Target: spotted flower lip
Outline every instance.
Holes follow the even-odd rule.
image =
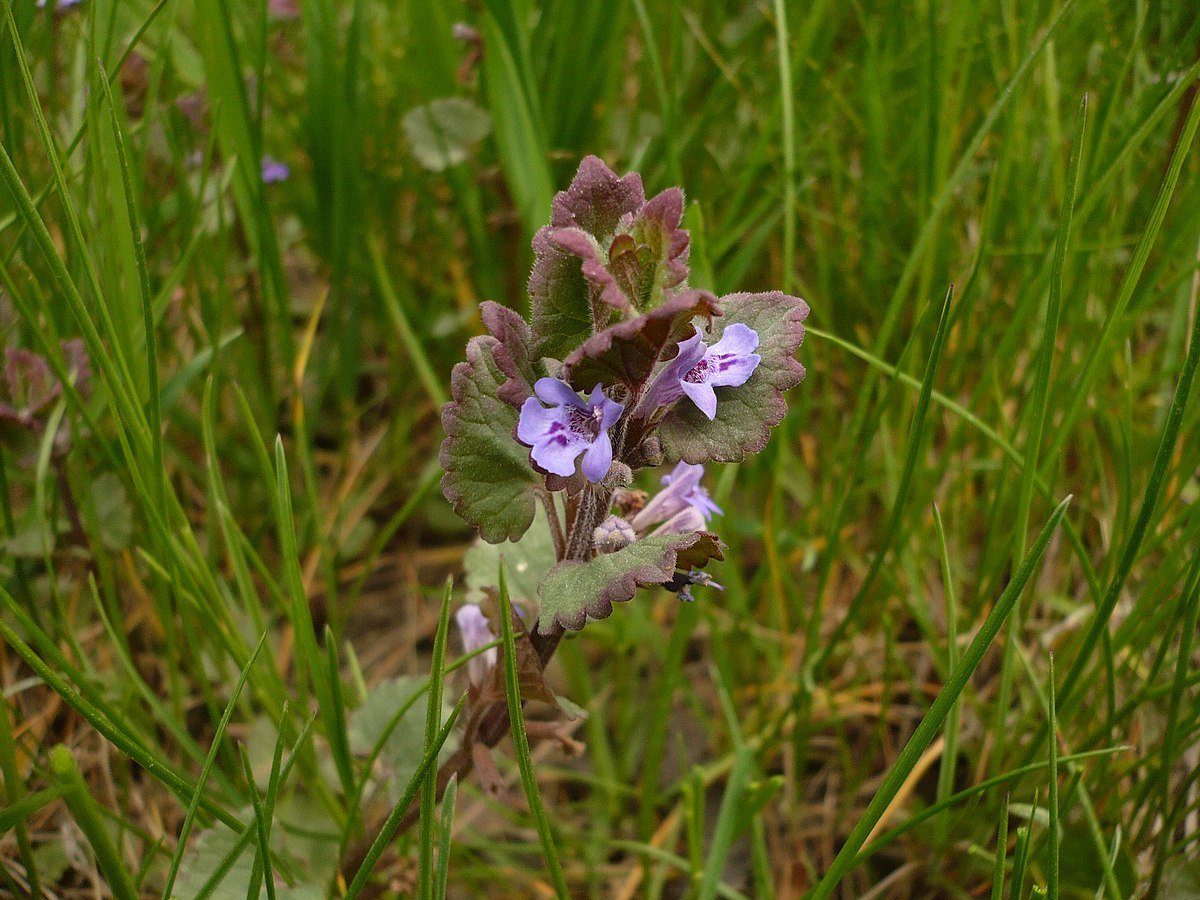
[[[680,461],[672,472],[662,477],[663,490],[656,494],[645,507],[636,514],[632,521],[635,531],[643,532],[654,524],[661,522],[655,533],[680,533],[703,530],[713,514],[721,514],[722,510],[712,501],[707,491],[700,483],[705,471],[703,465],[693,465]]]
[[[758,334],[744,323],[734,323],[726,327],[721,338],[712,345],[704,345],[700,331],[680,343],[677,356],[664,367],[647,393],[646,404],[651,408],[668,405],[686,395],[710,421],[715,418],[717,402],[714,387],[736,387],[745,384],[761,361],[761,356],[754,352],[759,342]]]
[[[455,618],[462,638],[464,653],[470,654],[496,640],[490,629],[487,619],[478,605],[469,603],[457,609]],[[498,649],[493,647],[468,660],[467,667],[469,680],[477,686],[482,684],[490,671],[494,668],[498,660]]]
[[[547,472],[564,477],[573,476],[577,458],[583,454],[582,472],[589,481],[597,483],[604,479],[613,461],[613,450],[609,429],[619,420],[625,406],[608,398],[601,384],[596,384],[587,400],[583,400],[564,381],[547,377],[538,380],[534,386],[535,397],[527,397],[520,411],[517,429],[517,438],[532,449],[532,459]]]

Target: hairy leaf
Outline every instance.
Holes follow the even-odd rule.
[[[565,360],[568,381],[578,390],[588,390],[597,382],[607,385],[626,384],[636,392],[649,377],[658,363],[672,352],[680,340],[694,333],[690,323],[695,317],[703,316],[709,319],[721,313],[715,296],[706,291],[688,291],[670,298],[662,305],[641,316],[622,321],[595,334]]]
[[[781,393],[799,383],[805,375],[805,368],[793,357],[804,337],[803,322],[810,309],[802,299],[774,291],[760,294],[733,294],[718,300],[725,315],[714,323],[711,345],[731,323],[744,323],[758,333],[759,341],[757,351],[762,360],[750,379],[741,387],[716,387],[718,401],[715,419],[710,422],[695,406],[684,399],[676,403],[664,419],[659,430],[664,456],[668,461],[683,460],[692,464],[711,462],[735,462],[761,450],[767,442],[770,431],[786,414],[786,403]]]
[[[612,614],[612,603],[630,600],[640,586],[665,583],[673,577],[679,554],[703,540],[699,533],[654,536],[641,539],[613,553],[600,555],[587,562],[563,561],[549,571],[539,588],[541,608],[537,627],[542,634],[550,633],[555,625],[572,630],[582,629],[587,618],[602,619]]]
[[[485,326],[498,343],[493,352],[495,363],[505,377],[497,392],[500,399],[518,409],[527,397],[532,396],[532,386],[538,377],[531,355],[529,326],[517,312],[500,304],[486,300],[481,306],[480,313]]]
[[[591,335],[593,324],[589,284],[582,273],[579,259],[555,245],[551,239],[552,227],[547,225],[536,233],[532,243],[535,259],[528,286],[531,303],[532,337],[535,356],[561,359]]]
[[[551,226],[557,228],[576,227],[593,236],[602,245],[606,245],[611,239],[623,217],[634,215],[646,202],[640,174],[632,172],[620,178],[601,160],[594,156],[587,156],[581,162],[576,174],[567,190],[557,193],[552,204]]]
[[[528,452],[514,437],[518,414],[516,409],[499,398],[499,390],[504,377],[494,357],[500,341],[490,335],[472,338],[467,347],[467,361],[454,366],[451,380],[452,400],[443,409],[442,420],[447,436],[441,445],[440,461],[445,471],[441,484],[444,495],[461,517],[479,530],[481,538],[491,543],[520,539],[533,521],[535,505],[534,490],[541,480],[530,466]]]

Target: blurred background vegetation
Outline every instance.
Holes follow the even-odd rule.
[[[573,896],[800,896],[819,882],[889,771],[905,779],[837,892],[842,896],[1200,896],[1196,630],[1200,520],[1200,409],[1188,398],[1200,271],[1200,174],[1192,143],[1199,117],[1200,11],[1193,2],[672,2],[263,0],[9,0],[0,23],[0,321],[6,352],[1,437],[0,889],[14,896],[246,896],[275,883],[280,897],[341,895],[424,752],[424,687],[445,576],[460,578],[470,535],[438,493],[439,408],[484,298],[525,310],[530,237],[585,153],[643,175],[649,192],[680,183],[688,195],[694,285],[722,292],[784,288],[811,303],[805,380],[763,455],[712,473],[729,558],[694,608],[663,594],[639,598],[563,645],[551,680],[589,715],[573,723],[582,754],[535,742],[540,787]],[[548,896],[547,873],[509,754],[500,752],[501,793],[461,784],[447,852],[450,896]],[[907,760],[900,753],[1059,500],[1075,498],[1015,609],[928,752]],[[368,883],[373,896],[407,894],[417,883],[418,836],[390,843]],[[954,283],[942,353],[929,366],[943,297]],[[460,673],[446,682],[449,707],[465,685]]]

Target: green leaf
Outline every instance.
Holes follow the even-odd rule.
[[[381,682],[369,692],[363,704],[350,717],[348,726],[350,745],[353,752],[360,755],[369,754],[390,725],[396,711],[424,689],[425,680],[403,676]],[[423,755],[425,738],[425,709],[414,703],[387,737],[379,758],[389,771],[392,783],[391,798],[395,799],[403,787],[412,777]],[[443,759],[455,748],[452,738],[441,749]],[[443,720],[451,709],[443,702]]]
[[[528,287],[531,303],[532,335],[536,356],[562,359],[590,336],[593,330],[589,285],[583,274],[580,259],[553,244],[550,236],[553,229],[548,226],[536,232],[532,244],[535,260]]]
[[[491,119],[489,113],[469,99],[460,97],[447,97],[433,100],[408,112],[402,119],[402,127],[415,157],[428,170],[439,172],[466,160],[471,147],[491,134]]]
[[[196,840],[184,858],[172,897],[196,897],[238,843],[238,835],[225,828],[212,828],[198,834]],[[209,895],[212,900],[245,900],[253,869],[254,852],[248,848],[241,853],[214,891]]]
[[[569,560],[559,563],[549,571],[539,587],[541,605],[537,629],[544,634],[550,633],[555,625],[575,631],[583,627],[587,618],[602,619],[612,614],[612,603],[630,600],[640,586],[666,583],[675,572],[678,555],[702,540],[702,534],[692,533],[653,536],[641,539],[613,553],[600,555],[587,562]]]
[[[90,487],[103,542],[108,550],[119,551],[130,546],[133,526],[132,511],[126,491],[120,480],[115,474],[107,472],[98,476]]]
[[[711,462],[735,462],[762,450],[768,441],[770,429],[781,421],[787,409],[782,392],[801,382],[806,369],[793,357],[804,337],[803,322],[810,308],[803,300],[775,291],[760,294],[735,294],[719,299],[725,315],[714,324],[711,343],[719,340],[725,328],[734,323],[742,323],[755,330],[759,338],[758,352],[762,362],[743,386],[716,388],[718,401],[715,419],[710,422],[692,402],[680,401],[664,418],[659,432],[667,461],[682,460],[692,464]]]
[[[479,530],[481,537],[491,543],[520,539],[533,521],[535,505],[534,491],[541,481],[530,465],[528,450],[517,442],[514,436],[518,415],[517,410],[499,398],[498,391],[505,377],[497,365],[493,354],[499,343],[493,336],[478,336],[467,345],[467,361],[455,366],[451,379],[452,401],[443,408],[442,420],[447,436],[441,447],[440,460],[445,472],[441,484],[444,495],[461,517]]]
[[[480,604],[485,600],[485,589],[496,587],[501,556],[503,556],[511,594],[514,601],[521,600],[536,603],[539,584],[557,560],[552,536],[544,508],[538,505],[533,523],[519,541],[490,544],[482,540],[476,541],[466,553],[463,562],[466,580],[466,602]]]

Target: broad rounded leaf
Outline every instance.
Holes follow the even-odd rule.
[[[469,99],[460,97],[438,98],[409,111],[402,119],[402,127],[417,160],[430,171],[442,171],[451,166],[466,160],[471,146],[485,138],[491,132],[491,119],[488,112]]]
[[[600,555],[587,562],[566,560],[556,565],[547,574],[539,588],[540,604],[538,630],[544,634],[550,633],[556,625],[573,630],[582,629],[588,617],[601,620],[612,613],[613,603],[630,600],[640,586],[665,583],[672,578],[676,569],[678,555],[703,539],[700,533],[652,536],[643,538],[613,553]]]
[[[530,466],[528,452],[514,437],[519,412],[498,396],[504,377],[493,356],[500,343],[491,335],[472,338],[467,347],[467,362],[455,365],[451,380],[452,400],[443,409],[442,420],[447,436],[441,447],[440,461],[445,471],[441,484],[444,495],[461,517],[479,530],[481,538],[491,543],[520,539],[533,521],[535,506],[534,490],[542,481]]]
[[[494,544],[478,541],[467,550],[463,562],[466,581],[466,602],[484,604],[488,590],[497,588],[500,561],[503,556],[506,571],[508,588],[513,602],[526,601],[536,604],[538,586],[547,572],[557,561],[553,539],[545,512],[539,503],[532,524],[519,541]]]
[[[662,305],[641,316],[619,322],[597,333],[565,359],[567,378],[577,390],[586,390],[598,382],[606,385],[625,384],[636,392],[650,376],[657,364],[675,348],[679,339],[694,333],[690,323],[695,317],[702,316],[710,319],[721,312],[715,296],[706,291],[688,291],[672,297]]]
[[[659,430],[664,456],[669,461],[682,460],[691,464],[738,461],[763,449],[769,437],[770,429],[780,422],[787,410],[782,392],[798,384],[805,375],[805,368],[794,356],[804,337],[803,322],[810,309],[804,300],[775,291],[766,293],[729,295],[718,300],[725,315],[714,323],[710,344],[719,339],[727,326],[742,322],[758,333],[761,362],[748,381],[740,387],[716,387],[717,405],[715,419],[710,421],[686,398],[678,401],[663,420]]]

